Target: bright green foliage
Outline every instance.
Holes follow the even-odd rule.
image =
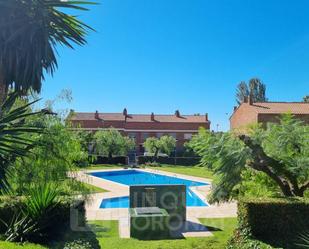
[[[241,183],[238,188],[235,188],[237,191],[238,196],[246,197],[251,198],[249,197],[254,197],[258,198],[261,197],[271,197],[278,196],[280,195],[278,187],[274,181],[264,173],[262,172],[257,171],[250,168],[246,168],[241,174],[241,179],[242,179]]]
[[[299,234],[305,235],[303,232],[308,230],[309,224],[307,217],[309,210],[309,202],[308,202],[301,198],[254,198],[248,199],[241,199],[238,203],[238,225],[233,237],[230,241],[228,249],[248,249],[255,248],[262,249],[281,248],[292,249],[303,248],[295,246],[295,242],[300,244],[301,241],[298,235]]]
[[[173,150],[175,149],[176,145],[176,140],[174,137],[166,135],[163,136],[159,138],[151,137],[147,138],[145,142],[144,141],[144,146],[147,151],[154,154],[154,158],[158,158],[157,157],[159,153],[164,153],[168,155],[170,155]]]
[[[57,116],[50,116],[46,117],[41,117],[28,121],[38,126],[44,126],[44,133],[31,137],[36,143],[38,145],[31,149],[31,154],[26,158],[18,158],[10,168],[9,174],[9,183],[16,193],[21,195],[27,192],[31,187],[41,183],[43,184],[53,182],[57,184],[64,189],[68,188],[67,184],[76,184],[72,181],[64,181],[67,177],[67,172],[74,168],[76,164],[87,160],[87,152],[82,150],[80,141],[74,132],[69,130],[61,121]]]
[[[94,136],[93,132],[86,131],[80,130],[82,131],[77,131],[76,134],[79,139],[81,143],[81,145],[84,151],[89,151],[91,153],[94,148],[93,149],[94,145],[93,143],[94,141]]]
[[[134,140],[126,136],[121,135],[121,133],[115,129],[112,128],[107,130],[103,130],[96,132],[94,136],[95,140],[95,149],[98,155],[108,156],[110,158],[113,156],[126,156],[128,152],[134,148],[135,144]]]
[[[241,174],[245,167],[246,161],[250,154],[249,149],[245,148],[244,144],[236,137],[231,133],[218,134],[210,132],[204,129],[200,129],[199,134],[193,137],[189,145],[193,148],[196,153],[202,157],[201,164],[213,170],[214,172],[214,179],[211,198],[210,201],[214,202],[223,200],[226,201],[238,194],[234,192],[242,180]]]
[[[69,13],[73,10],[88,10],[81,6],[90,3],[89,1],[59,0],[0,0],[0,21],[1,25],[0,34],[0,84],[13,87],[17,90],[21,90],[25,91],[31,88],[35,91],[39,92],[41,88],[41,82],[44,78],[44,71],[52,74],[57,66],[55,51],[57,45],[63,45],[73,49],[73,44],[82,45],[86,43],[85,36],[90,27],[81,22],[77,17]],[[60,11],[64,8],[70,11]]]
[[[144,146],[147,151],[147,152],[152,153],[154,154],[159,152],[160,146],[160,140],[158,138],[154,137],[150,137],[146,139],[144,143]]]
[[[309,126],[304,125],[300,121],[293,119],[291,115],[286,115],[282,117],[280,124],[270,124],[266,130],[259,128],[253,128],[250,133],[250,136],[239,136],[230,132],[222,134],[214,134],[202,129],[198,135],[192,139],[190,146],[194,149],[196,153],[202,157],[202,164],[213,169],[215,178],[211,198],[212,202],[226,201],[241,194],[245,195],[251,192],[253,193],[253,188],[257,189],[262,186],[260,194],[270,195],[299,196],[303,196],[305,191],[309,188]],[[267,187],[265,190],[265,183]]]
[[[18,106],[19,107],[14,107],[14,104],[17,98],[17,93],[12,93],[3,104],[0,108],[0,180],[5,184],[5,173],[8,168],[10,163],[15,160],[16,157],[25,157],[34,144],[33,139],[27,137],[27,134],[31,134],[33,135],[42,132],[42,128],[36,126],[32,124],[27,124],[24,119],[38,116],[42,112],[31,112],[30,106],[36,102],[36,101]]]
[[[47,184],[39,185],[29,191],[23,206],[18,209],[12,218],[10,223],[6,224],[7,229],[4,235],[7,241],[18,241],[22,242],[27,240],[34,241],[41,241],[45,240],[50,231],[47,231],[51,228],[49,222],[53,215],[53,210],[61,203],[57,199],[59,196],[59,192],[55,185]]]
[[[163,153],[167,153],[165,154],[170,155],[173,150],[175,149],[176,145],[176,139],[174,137],[166,135],[165,135],[160,138],[160,151]]]

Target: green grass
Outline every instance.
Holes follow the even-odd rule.
[[[148,168],[160,170],[169,172],[187,175],[205,178],[213,178],[213,173],[209,170],[203,167],[195,166],[189,166],[171,165],[161,165],[163,166],[155,167],[148,167]]]
[[[123,168],[125,166],[117,165],[101,164],[97,164],[99,165],[91,165],[86,167],[80,168],[76,168],[76,170],[94,170],[109,169]]]
[[[209,227],[210,230],[213,231],[214,236],[210,237],[198,238],[174,239],[175,240],[161,240],[143,241],[135,239],[120,239],[118,236],[118,221],[97,221],[90,223],[96,226],[97,230],[101,228],[101,232],[96,232],[97,238],[101,247],[101,248],[112,249],[120,249],[124,248],[129,249],[196,249],[222,249],[225,245],[228,240],[232,235],[233,230],[236,226],[236,218],[218,218],[214,219],[202,219],[201,222]]]
[[[108,169],[123,168],[124,168],[124,165],[115,165],[103,164],[99,164],[97,165],[91,165],[87,167],[80,168],[76,167],[75,169],[76,171],[83,170],[93,170]]]
[[[0,241],[0,249],[46,249],[49,247],[45,247],[40,245],[28,243],[23,244],[19,244],[15,243],[7,242]]]
[[[44,249],[48,248],[53,249],[58,249],[63,248],[65,242],[72,241],[76,239],[90,242],[94,248],[98,248],[98,244],[100,248],[109,249],[171,249],[222,249],[231,236],[233,231],[236,226],[236,218],[216,218],[212,219],[201,219],[201,222],[209,228],[209,230],[213,232],[214,236],[201,238],[172,239],[164,240],[152,240],[145,241],[134,239],[120,239],[118,233],[118,221],[92,221],[90,224],[94,232],[70,232],[64,235],[63,241],[54,242],[48,247],[32,244],[26,244],[23,246],[19,244],[6,242],[0,242],[0,249]]]
[[[161,166],[157,167],[147,167],[147,168],[165,171],[175,173],[193,176],[207,178],[213,178],[213,176],[212,172],[204,167],[194,166],[190,166],[172,165],[162,164]],[[76,170],[93,170],[108,169],[112,169],[123,168],[126,166],[122,165],[113,165],[101,164],[99,165],[92,165],[88,167],[82,168],[76,168]]]
[[[86,183],[81,183],[86,190],[90,192],[88,193],[100,193],[107,192],[109,191],[102,188]]]

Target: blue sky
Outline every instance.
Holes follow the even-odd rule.
[[[88,45],[74,49],[59,48],[59,68],[52,78],[47,77],[42,90],[42,99],[52,99],[63,89],[71,89],[73,93],[73,102],[64,106],[79,111],[121,112],[125,106],[130,113],[173,113],[178,108],[182,114],[208,113],[214,130],[219,123],[219,130],[225,130],[229,128],[228,118],[235,104],[235,87],[242,80],[248,80],[253,77],[259,77],[266,83],[268,98],[272,101],[300,101],[304,95],[309,94],[309,1],[304,0],[291,1],[287,0],[117,0],[98,1],[100,5],[91,7],[89,12],[81,13],[81,18],[96,30],[88,35]]]

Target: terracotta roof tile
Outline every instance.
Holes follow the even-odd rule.
[[[279,114],[283,113],[302,114],[309,114],[309,103],[299,102],[262,102],[260,103],[254,103],[250,106],[256,113],[267,114]]]
[[[205,115],[199,115],[201,116],[193,115],[182,115],[179,117],[174,116],[176,115],[157,115],[155,114],[154,116],[155,122],[166,122],[193,123],[207,123]],[[128,114],[126,122],[154,122],[154,121],[151,121],[151,114],[147,115],[148,114]],[[121,113],[99,113],[99,118],[101,118],[104,122],[104,120],[109,121],[125,121],[125,116]],[[73,116],[69,119],[78,121],[83,120],[96,120],[95,117],[95,113],[77,112],[75,112]]]

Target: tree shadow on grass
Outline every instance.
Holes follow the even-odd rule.
[[[206,226],[208,230],[208,231],[213,232],[222,231],[220,232],[224,231],[222,229],[210,226],[207,226],[206,224]]]
[[[92,229],[88,229],[87,231],[73,231],[69,228],[68,230],[64,232],[63,236],[56,241],[54,241],[50,243],[49,248],[54,249],[64,249],[62,248],[71,249],[79,248],[92,249],[100,249],[99,240],[98,242],[96,234]]]

